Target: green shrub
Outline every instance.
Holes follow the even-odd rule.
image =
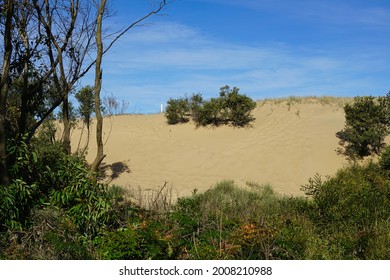
[[[188,121],[187,114],[189,113],[190,107],[188,100],[183,98],[175,99],[171,98],[168,102],[166,108],[166,112],[165,114],[167,118],[169,124],[174,124],[186,122]]]
[[[187,115],[190,115],[197,126],[202,126],[213,125],[218,126],[222,124],[230,124],[241,127],[249,125],[253,121],[255,120],[251,114],[252,110],[256,108],[256,103],[250,98],[245,95],[239,94],[239,89],[235,87],[232,89],[226,85],[220,89],[220,96],[217,98],[212,98],[209,100],[203,100],[202,94],[195,94],[186,99],[170,99],[167,106],[166,115],[169,124],[174,124],[188,121]]]
[[[105,185],[93,182],[84,159],[64,153],[60,143],[41,142],[37,140],[31,145],[27,145],[24,141],[12,143],[9,147],[11,185],[0,189],[0,217],[1,225],[13,229],[20,229],[27,224],[31,210],[37,207],[44,207],[48,205],[54,205],[63,208],[84,235],[95,234],[99,228],[111,223],[115,216],[112,210],[112,196]]]
[[[266,258],[269,247],[262,247],[267,245],[271,246],[276,230],[272,224],[273,218],[278,216],[279,210],[277,202],[278,198],[269,186],[262,186],[251,184],[251,190],[238,189],[232,181],[224,181],[217,184],[205,193],[195,194],[191,197],[179,199],[172,215],[175,226],[175,233],[182,249],[186,252],[185,258],[196,259],[243,259]],[[244,240],[242,236],[245,232],[246,226],[255,228],[259,234]]]
[[[31,209],[36,205],[36,195],[38,192],[38,186],[35,184],[29,185],[24,181],[19,179],[15,179],[6,187],[0,187],[0,232],[7,229],[16,230],[22,230],[23,227],[27,225]]]
[[[367,241],[367,245],[365,249],[365,259],[376,260],[376,259],[381,260],[388,260],[390,257],[389,249],[390,247],[390,236],[389,232],[390,226],[390,220],[384,221],[382,220],[377,223],[371,233],[371,238]]]
[[[29,148],[27,144],[23,141],[9,141],[8,152],[9,176],[10,174],[11,182],[8,186],[1,186],[0,191],[0,231],[6,230],[5,228],[13,230],[21,230],[28,222],[29,215],[32,208],[38,204],[41,191],[35,179],[36,173],[36,166],[38,163],[38,157],[36,151]]]
[[[63,159],[63,168],[52,173],[52,178],[57,187],[50,190],[50,204],[63,208],[71,218],[73,223],[77,226],[80,232],[87,235],[95,235],[100,230],[111,223],[115,217],[112,208],[112,197],[106,185],[95,182],[89,175],[89,171],[85,166],[77,157],[70,156]]]
[[[390,147],[386,147],[382,152],[380,156],[379,161],[380,167],[384,170],[390,171]]]
[[[362,166],[356,164],[341,170],[334,176],[324,181],[316,179],[309,182],[309,184],[302,187],[313,199],[315,205],[311,217],[312,221],[317,225],[318,229],[322,236],[329,241],[329,245],[333,248],[338,248],[342,253],[341,257],[347,259],[364,259],[376,253],[367,253],[371,251],[370,244],[375,243],[378,248],[387,244],[388,240],[381,234],[377,235],[380,230],[377,226],[389,220],[390,216],[390,182],[380,168],[378,164],[370,163]],[[379,235],[382,241],[377,241]],[[379,244],[383,241],[385,244]]]
[[[200,116],[200,112],[202,107],[203,107],[204,101],[202,96],[199,92],[198,94],[193,94],[189,99],[189,106],[191,115],[194,121],[197,122]]]
[[[169,236],[163,235],[160,232],[161,229],[159,224],[144,221],[139,223],[134,223],[127,227],[118,229],[117,231],[109,232],[103,235],[97,237],[94,241],[97,247],[97,251],[100,256],[100,258],[110,260],[120,260],[131,259],[135,260],[158,259],[171,259],[173,255],[173,251],[169,244]]]
[[[213,125],[217,126],[224,122],[225,120],[222,113],[223,107],[223,103],[221,99],[217,98],[211,98],[210,100],[206,101],[204,101],[203,105],[199,110],[199,114],[196,120],[195,121],[196,125],[201,126]]]
[[[384,146],[384,138],[389,134],[390,116],[389,118],[390,102],[390,93],[385,97],[376,98],[371,96],[365,97],[356,97],[353,104],[348,104],[344,107],[346,122],[344,129],[336,133],[336,137],[340,139],[339,144],[343,147],[338,150],[338,153],[342,154],[351,159],[360,159],[373,154],[379,155]]]
[[[227,112],[227,118],[231,122],[233,126],[245,126],[256,119],[251,115],[251,111],[256,108],[256,103],[252,99],[245,95],[239,94],[239,89],[235,87],[232,89],[229,88],[229,86],[221,87],[221,94],[220,92],[221,97],[224,97],[225,109]]]
[[[35,259],[54,260],[61,259],[65,260],[76,259],[81,260],[90,259],[93,257],[89,247],[84,238],[77,231],[76,227],[64,213],[59,209],[49,207],[42,209],[37,209],[33,210],[30,219],[30,226],[22,231],[9,231],[3,236],[7,236],[8,242],[2,246],[3,258],[10,259]]]

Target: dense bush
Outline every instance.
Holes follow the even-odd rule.
[[[244,126],[248,124],[253,121],[254,121],[254,117],[251,115],[251,111],[256,108],[256,103],[252,99],[245,95],[239,94],[239,89],[235,87],[232,89],[229,88],[229,85],[221,88],[220,96],[224,101],[224,105],[223,107],[226,112],[227,110],[227,119],[235,126]]]
[[[143,260],[150,259],[172,259],[174,252],[170,246],[170,236],[159,232],[162,226],[158,223],[151,221],[143,221],[139,223],[133,221],[131,225],[114,231],[108,232],[98,237],[94,241],[100,259],[116,260],[131,259]]]
[[[316,238],[313,227],[308,218],[304,216],[301,208],[306,208],[306,200],[297,198],[283,199],[273,192],[270,186],[266,185],[262,186],[255,184],[250,184],[251,189],[246,190],[236,187],[232,181],[225,181],[218,184],[205,193],[179,199],[172,215],[175,222],[175,233],[182,249],[185,253],[181,257],[189,259],[300,259],[305,257],[307,240]]]
[[[205,193],[179,199],[172,215],[174,233],[182,251],[181,258],[190,259],[388,259],[390,255],[387,249],[390,243],[390,238],[388,234],[390,213],[390,181],[378,164],[372,163],[364,166],[354,165],[341,170],[334,177],[328,177],[323,181],[318,175],[302,188],[311,198],[281,197],[272,192],[269,186],[259,186],[253,183],[250,190],[239,189],[231,182],[221,182]]]
[[[371,96],[367,97],[356,97],[353,104],[347,104],[344,108],[346,121],[344,129],[335,134],[339,138],[339,142],[342,147],[337,151],[351,159],[359,159],[374,154],[378,155],[385,145],[384,142],[385,137],[389,134],[390,122],[390,93],[385,97],[376,98]]]
[[[210,100],[204,101],[203,105],[200,109],[198,115],[198,116],[195,121],[196,125],[206,126],[207,125],[213,125],[217,126],[223,123],[226,123],[226,118],[224,118],[223,110],[223,106],[224,106],[223,102],[224,101],[219,98],[211,98]]]
[[[195,94],[194,94],[188,99],[190,112],[191,116],[196,123],[201,115],[201,110],[203,106],[204,102],[204,100],[201,94],[199,93]]]
[[[234,126],[241,127],[249,125],[255,119],[251,114],[257,103],[245,95],[239,94],[239,89],[235,87],[232,90],[229,86],[225,86],[220,89],[220,96],[217,98],[212,98],[209,100],[203,100],[203,97],[199,94],[193,95],[189,98],[169,99],[166,110],[166,116],[169,124],[175,124],[189,121],[190,115],[197,126],[218,125],[231,123]]]
[[[390,240],[388,233],[383,233],[383,227],[390,225],[389,221],[390,215],[390,182],[378,164],[371,163],[361,166],[356,164],[341,170],[334,176],[323,181],[317,176],[314,180],[310,180],[309,184],[303,186],[302,189],[313,198],[315,206],[312,213],[312,218],[322,236],[328,240],[330,246],[336,247],[343,252],[340,258],[365,259],[390,258],[389,253],[383,254],[383,248],[389,244]]]
[[[111,223],[115,219],[111,203],[111,195],[106,184],[95,183],[93,179],[89,177],[89,171],[82,162],[75,157],[71,157],[64,158],[63,165],[64,168],[52,173],[52,182],[56,187],[50,190],[49,197],[50,204],[57,206],[65,210],[74,223],[78,228],[81,233],[88,235],[95,235],[100,230]]]
[[[390,171],[390,147],[386,147],[382,152],[379,159],[379,163],[382,169],[385,170]]]
[[[335,175],[324,179],[317,175],[301,188],[308,197],[287,197],[276,194],[269,185],[247,184],[248,188],[239,188],[231,181],[223,181],[203,193],[193,192],[192,196],[179,198],[174,206],[165,211],[148,210],[135,206],[126,199],[124,190],[117,187],[109,188],[92,180],[84,160],[78,157],[65,155],[57,144],[43,144],[38,142],[28,146],[23,143],[10,147],[10,155],[16,159],[10,167],[12,183],[6,187],[0,188],[0,259],[237,259],[388,259],[390,243],[390,179],[388,169],[389,147],[383,151],[378,163],[356,164],[342,169]]]
[[[0,186],[0,230],[11,229],[19,230],[28,223],[28,218],[31,210],[35,205],[39,203],[40,191],[35,179],[36,169],[35,169],[38,162],[38,156],[35,150],[31,150],[23,141],[10,141],[10,144],[8,148],[8,156],[9,171],[11,182],[8,186]]]
[[[65,213],[58,208],[50,207],[46,208],[36,209],[32,212],[30,219],[30,226],[22,231],[9,231],[3,235],[8,238],[7,242],[0,242],[0,252],[3,252],[3,257],[0,253],[0,258],[15,259],[38,259],[51,260],[60,259],[67,260],[74,259],[78,260],[93,259],[92,251],[85,240],[85,237],[78,232],[76,227]]]
[[[390,180],[387,172],[379,164],[371,163],[366,165],[355,165],[342,169],[334,176],[323,179],[318,175],[301,188],[309,197],[289,197],[277,195],[269,185],[258,185],[250,182],[247,189],[238,188],[232,181],[224,181],[203,193],[194,192],[192,196],[179,198],[173,208],[165,213],[142,209],[123,202],[121,193],[115,187],[113,191],[94,189],[85,181],[78,185],[71,183],[71,178],[65,176],[69,186],[56,188],[50,197],[50,207],[32,208],[28,225],[23,224],[24,231],[12,230],[0,239],[0,258],[87,259],[91,258],[108,259],[389,259]],[[2,203],[1,217],[9,216],[11,206]],[[76,176],[75,180],[83,180],[72,167],[83,169],[75,163],[68,163]],[[123,205],[115,208],[114,195]],[[120,219],[119,223],[113,223],[111,214]],[[19,190],[26,188],[27,184],[21,184]],[[103,205],[114,205],[107,208]]]
[[[28,145],[22,141],[11,142],[8,148],[11,183],[0,188],[0,232],[10,239],[13,235],[22,237],[16,238],[9,249],[17,255],[12,249],[25,248],[32,257],[37,248],[26,248],[30,246],[43,247],[42,243],[52,242],[50,250],[65,251],[70,250],[66,258],[82,258],[83,252],[77,253],[74,249],[80,247],[80,239],[73,240],[70,236],[80,236],[86,241],[111,225],[115,225],[117,217],[114,209],[115,197],[105,185],[94,182],[85,163],[84,159],[71,155],[66,155],[59,144],[47,142],[43,143],[38,142]],[[63,218],[49,228],[45,228],[44,235],[38,236],[33,232],[37,222],[32,214],[44,211],[48,207],[59,210]],[[59,229],[63,226],[73,229],[74,233],[64,236],[64,232]],[[54,252],[52,256],[65,257],[66,256]],[[28,239],[29,243],[24,242],[23,239]],[[69,221],[64,224],[60,221]],[[0,247],[8,246],[0,244]]]
[[[168,102],[166,108],[166,116],[169,124],[175,124],[185,122],[189,121],[187,117],[186,117],[189,112],[189,104],[187,99],[183,99],[181,98],[177,99],[173,99],[171,98]]]

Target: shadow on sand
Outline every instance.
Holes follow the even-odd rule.
[[[107,183],[111,183],[114,179],[118,178],[122,173],[131,173],[131,171],[128,165],[124,162],[117,162],[110,164],[105,163],[103,162],[100,167],[100,179],[105,180],[107,180]]]

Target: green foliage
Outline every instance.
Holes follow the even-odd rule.
[[[192,116],[193,120],[197,126],[202,126],[213,125],[217,126],[230,123],[234,126],[239,127],[243,127],[248,125],[255,119],[251,114],[252,110],[256,108],[256,102],[245,95],[239,94],[239,89],[235,87],[232,89],[227,85],[220,89],[220,96],[217,98],[212,98],[209,100],[203,100],[202,94],[193,94],[190,98],[170,99],[166,109],[166,115],[169,124],[174,124],[184,122],[188,122],[188,116]]]
[[[166,113],[165,113],[169,124],[174,124],[186,122],[189,120],[186,116],[189,112],[189,103],[187,99],[180,98],[178,99],[172,99],[172,98],[168,101],[166,109]]]
[[[74,105],[69,99],[68,101],[68,113],[70,125],[73,128],[75,128],[77,124],[77,118],[79,117],[77,107],[76,109]],[[57,118],[61,123],[63,120],[64,115],[63,108],[64,110],[63,105],[57,115]]]
[[[9,140],[7,149],[8,153],[8,161],[7,163],[9,167],[9,174],[12,179],[20,179],[30,183],[32,183],[35,171],[35,167],[38,162],[38,156],[35,150],[30,148],[25,141],[21,140],[22,141],[14,140]]]
[[[5,228],[14,229],[21,229],[27,222],[30,211],[35,204],[39,193],[39,189],[37,185],[34,181],[34,177],[35,167],[38,162],[38,157],[36,152],[29,149],[26,143],[22,141],[10,141],[8,149],[8,160],[10,177],[12,181],[8,186],[2,186],[0,189],[0,230]]]
[[[247,126],[250,122],[254,121],[254,117],[253,117],[250,112],[256,108],[256,103],[252,99],[245,95],[239,94],[239,89],[235,87],[232,89],[229,88],[229,85],[221,88],[220,96],[224,99],[224,108],[227,112],[227,119],[230,120],[233,126]]]
[[[49,117],[42,123],[42,124],[36,135],[35,139],[39,141],[35,141],[37,142],[46,143],[54,143],[56,140],[56,134],[57,128],[56,128],[54,116],[53,115]]]
[[[36,138],[30,145],[20,142],[11,142],[9,147],[11,184],[0,189],[0,258],[11,259],[88,259],[92,258],[107,259],[388,259],[390,242],[390,179],[388,171],[389,147],[383,150],[378,163],[355,164],[339,170],[336,175],[323,178],[317,173],[302,189],[308,197],[289,197],[276,194],[269,185],[260,185],[250,182],[246,188],[239,188],[231,181],[222,181],[203,193],[193,192],[192,196],[178,198],[174,207],[144,210],[126,199],[126,194],[122,188],[108,186],[94,182],[91,178],[84,159],[66,155],[61,148],[61,143],[42,142]],[[226,102],[229,94],[223,93],[220,100]],[[228,114],[228,109],[220,114]]]
[[[157,223],[150,223],[146,221],[141,222],[136,222],[124,228],[120,228],[116,231],[110,232],[98,237],[94,241],[97,247],[97,251],[100,256],[100,258],[108,260],[118,260],[131,259],[135,260],[158,259],[171,259],[173,252],[169,244],[169,236],[162,235],[160,232],[160,225]]]
[[[117,226],[126,215],[122,214],[126,206],[122,201],[117,191],[111,191],[106,185],[95,182],[91,177],[84,159],[73,156],[66,155],[58,142],[43,141],[37,138],[29,145],[22,141],[11,141],[8,148],[11,183],[0,188],[0,233],[13,238],[11,243],[5,239],[0,241],[0,247],[5,253],[0,258],[32,259],[82,259],[91,258],[92,254],[87,242],[101,232]]]
[[[370,258],[370,256],[383,255],[382,247],[386,245],[381,243],[382,241],[388,244],[388,235],[384,234],[382,230],[382,226],[388,223],[390,216],[390,182],[387,176],[385,176],[378,164],[371,163],[361,166],[356,164],[341,170],[333,177],[331,177],[324,181],[316,179],[310,181],[308,185],[303,186],[303,190],[309,190],[308,194],[312,196],[315,206],[312,217],[322,235],[329,240],[329,245],[338,248],[343,252],[341,258],[361,259]],[[376,244],[375,249],[369,246],[374,243]],[[381,227],[377,228],[380,223]]]
[[[386,147],[382,152],[380,155],[379,162],[380,167],[384,170],[390,171],[390,147]]]
[[[3,231],[7,229],[16,230],[20,230],[27,224],[29,215],[32,207],[34,206],[34,199],[38,188],[36,184],[29,185],[22,180],[16,178],[11,184],[6,187],[0,188],[0,231]]]
[[[41,118],[48,110],[53,100],[57,98],[58,93],[53,88],[52,82],[50,79],[42,83],[42,79],[40,71],[33,63],[29,63],[28,80],[21,79],[17,76],[24,70],[20,69],[16,72],[11,73],[10,88],[8,92],[6,119],[6,129],[8,137],[14,139],[18,138],[26,133],[28,133],[37,122],[37,118]],[[23,67],[24,58],[20,61],[15,63],[14,67]],[[26,55],[23,51],[19,55],[25,56]]]
[[[112,221],[111,202],[111,196],[105,184],[95,183],[93,179],[89,177],[89,170],[85,167],[84,163],[79,161],[76,157],[66,157],[63,162],[64,167],[52,173],[57,187],[50,190],[50,204],[63,208],[71,218],[73,223],[78,227],[79,231],[87,235],[95,235],[98,231],[106,226]]]
[[[198,116],[195,121],[196,121],[196,125],[201,126],[206,126],[211,124],[217,126],[226,121],[226,120],[223,116],[223,100],[219,98],[211,98],[210,100],[206,101],[204,101],[203,106],[199,109],[198,114]]]
[[[188,99],[189,101],[189,107],[191,115],[194,121],[197,122],[198,119],[200,115],[200,111],[204,103],[204,100],[201,94],[199,93],[195,94],[194,94]]]
[[[384,146],[384,138],[389,134],[390,116],[389,112],[390,108],[390,93],[385,97],[375,98],[371,96],[367,97],[356,97],[355,101],[352,105],[348,104],[344,106],[346,121],[345,128],[335,134],[340,140],[339,142],[342,148],[337,151],[351,159],[360,159],[373,154],[379,155]]]
[[[220,183],[205,193],[179,199],[172,215],[175,236],[182,250],[181,258],[190,259],[385,259],[389,258],[388,246],[390,239],[388,234],[390,213],[390,182],[387,176],[377,164],[369,164],[365,166],[355,165],[341,170],[333,177],[328,177],[324,180],[318,175],[302,188],[311,198],[280,197],[274,194],[269,186],[261,186],[251,183],[249,191],[236,188],[233,183],[228,181]]]
[[[26,230],[9,232],[5,234],[11,241],[3,245],[4,258],[11,259],[34,259],[53,260],[58,259],[67,260],[76,259],[83,260],[93,258],[90,248],[85,240],[78,232],[75,226],[65,214],[59,209],[48,207],[49,208],[37,209],[32,212],[30,219],[30,227]]]
[[[79,103],[77,110],[78,113],[87,127],[90,127],[91,123],[92,114],[94,113],[95,107],[94,92],[94,88],[91,86],[86,86],[82,88],[74,95]]]
[[[34,208],[50,204],[63,208],[71,218],[73,222],[83,234],[90,235],[96,234],[98,230],[111,222],[116,216],[112,214],[111,203],[113,196],[105,185],[94,182],[90,175],[84,160],[77,157],[66,155],[61,148],[61,143],[45,143],[35,140],[33,144],[29,146],[24,141],[12,143],[8,149],[9,153],[11,185],[0,189],[1,209],[1,224],[11,228],[21,229],[28,219],[30,211]]]
[[[269,250],[274,250],[273,244],[277,231],[273,225],[273,220],[279,210],[277,197],[269,186],[251,185],[251,190],[245,190],[237,188],[232,181],[222,181],[204,194],[195,194],[188,198],[179,199],[172,216],[175,222],[175,231],[181,246],[186,253],[184,258],[195,259],[246,259],[269,258]]]

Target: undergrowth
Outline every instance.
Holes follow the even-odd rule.
[[[260,185],[249,181],[246,188],[238,188],[233,181],[221,181],[204,193],[195,192],[190,196],[173,199],[171,189],[165,183],[158,189],[145,192],[141,190],[130,191],[118,186],[109,186],[92,181],[83,160],[74,156],[66,156],[57,151],[60,161],[52,157],[42,158],[51,147],[29,149],[27,154],[25,145],[21,144],[13,150],[20,157],[12,166],[13,170],[24,176],[14,179],[8,187],[0,189],[0,218],[1,222],[0,249],[0,259],[299,259],[390,259],[390,174],[388,168],[387,150],[377,163],[353,164],[340,170],[335,176],[323,178],[317,174],[301,188],[307,197],[288,197],[275,193],[270,185]]]

